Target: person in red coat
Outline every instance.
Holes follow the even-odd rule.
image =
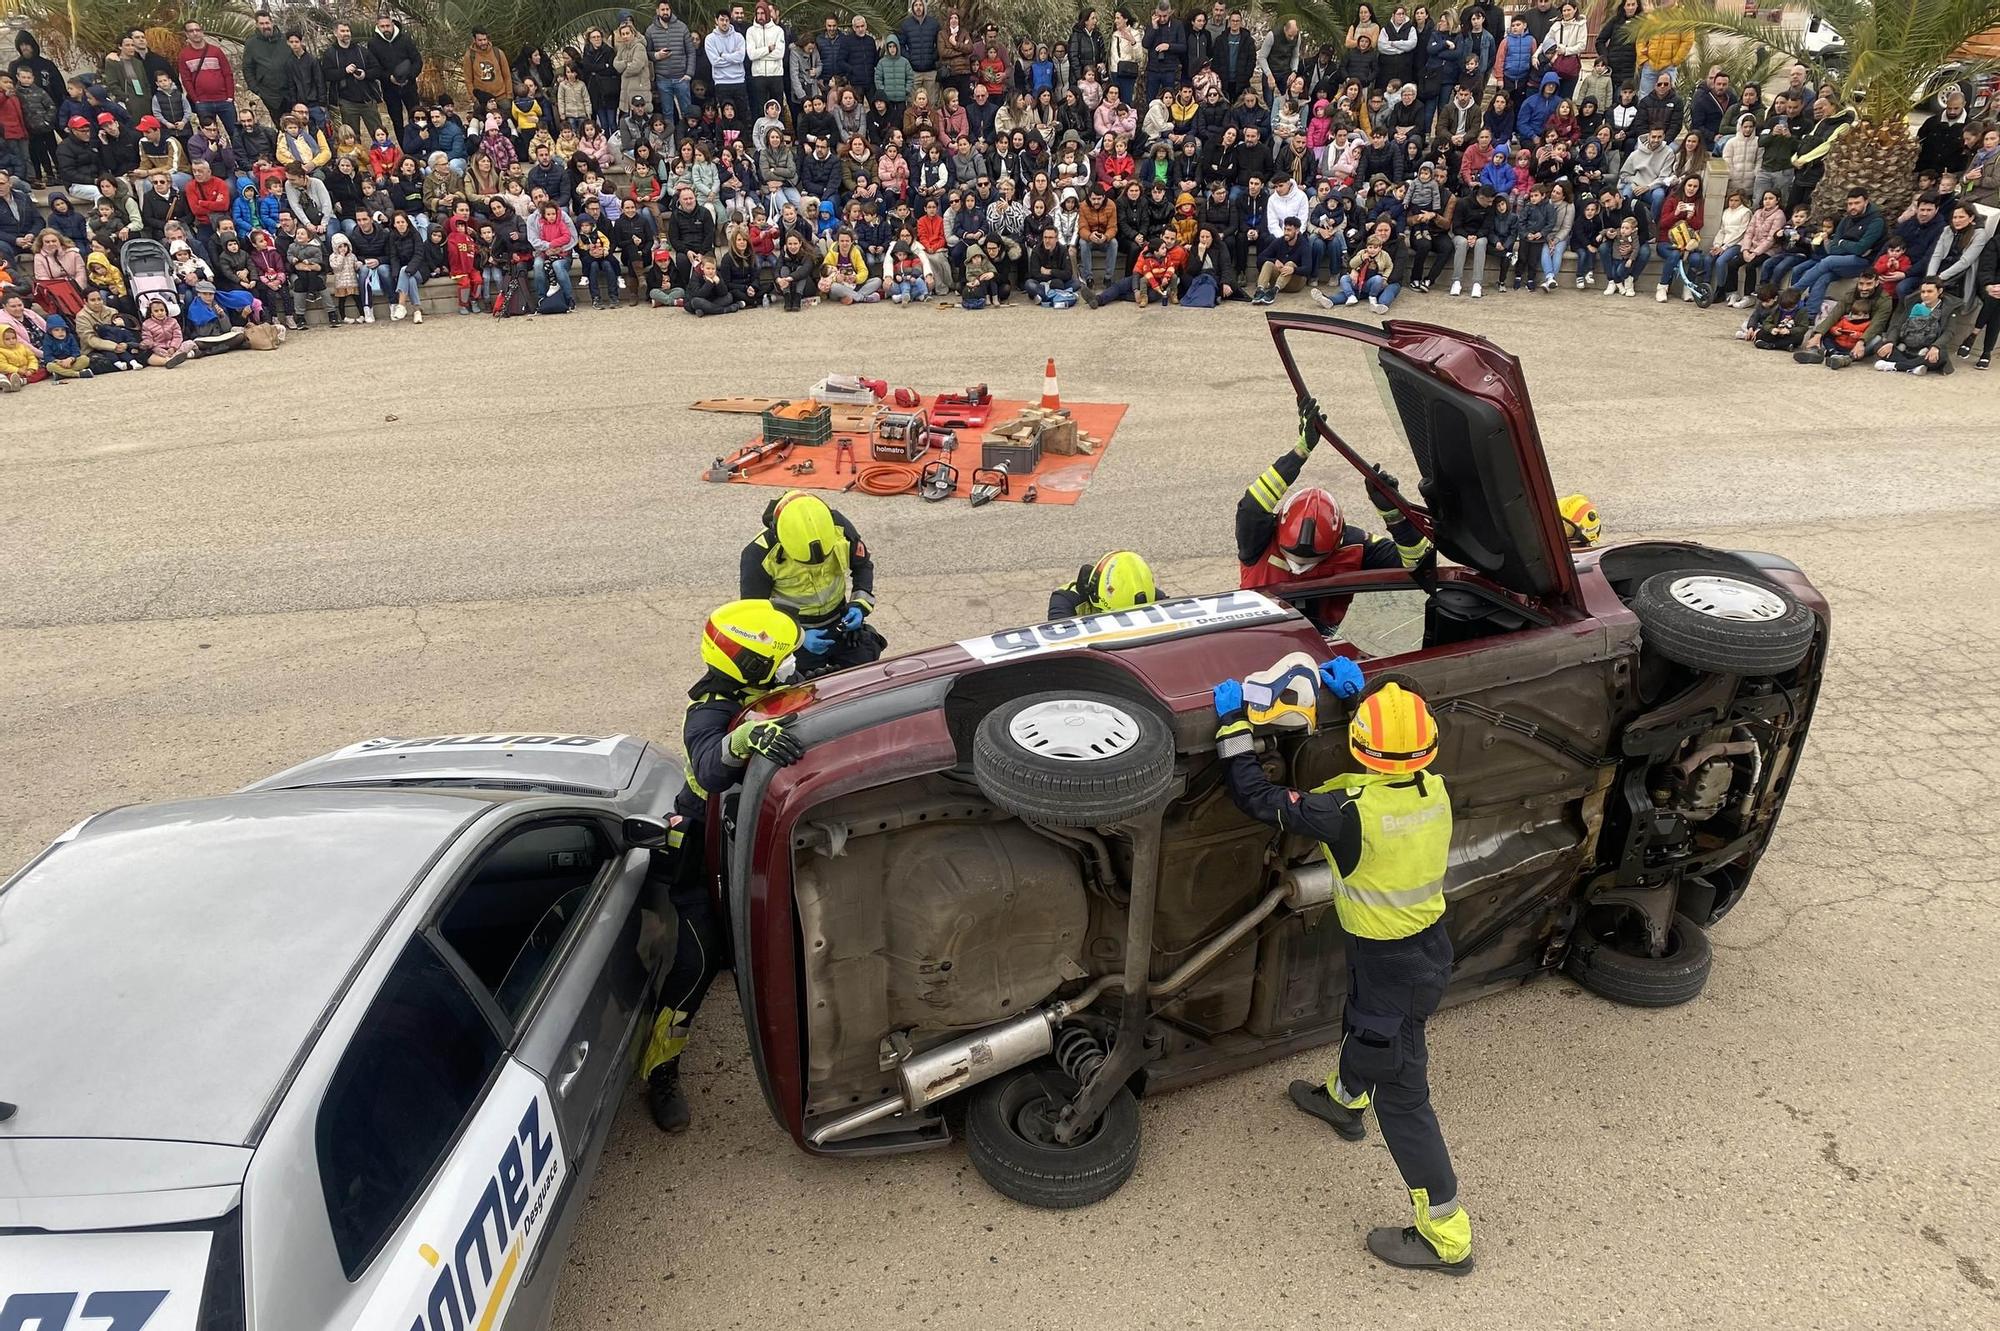
[[[176,62],[182,88],[196,115],[203,118],[219,117],[234,146],[243,147],[243,135],[236,108],[236,80],[233,66],[222,47],[207,40],[200,23],[191,20],[184,24],[184,44]]]
[[[208,161],[195,161],[191,177],[184,189],[190,217],[206,238],[212,234],[215,218],[229,216],[231,201],[228,183],[213,174]]]

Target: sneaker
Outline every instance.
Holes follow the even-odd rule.
[[[1366,1137],[1365,1111],[1347,1108],[1334,1100],[1325,1084],[1295,1079],[1289,1086],[1287,1095],[1298,1109],[1330,1125],[1338,1135],[1349,1141],[1360,1141]]]
[[[1895,372],[1897,368],[1893,361],[1889,360],[1879,360],[1874,367],[1878,372],[1887,372],[1891,373]]]
[[[1620,294],[1620,284],[1616,282],[1610,282],[1603,288],[1603,294],[1610,296]]]
[[[1747,328],[1739,328],[1733,335],[1736,340],[1743,341],[1751,341],[1754,335],[1751,329]],[[1606,294],[1610,294],[1609,289]]]
[[[1597,274],[1593,272],[1584,277],[1584,282],[1591,286],[1597,285]]]
[[[1925,364],[1919,363],[1907,372],[1914,376],[1922,376],[1929,372],[1929,367]]]
[[[1739,295],[1728,298],[1727,307],[1734,309],[1740,309],[1745,308],[1754,303],[1750,298]]]
[[[1823,362],[1828,369],[1837,370],[1845,368],[1852,364],[1853,356],[1839,352],[1831,352],[1826,355]]]
[[[1462,283],[1458,280],[1454,280],[1449,290],[1449,295],[1455,297],[1462,295]]]
[[[1971,338],[1966,338],[1956,349],[1956,353],[1959,359],[1970,359],[1973,349],[1973,342]]]
[[[1634,283],[1635,279],[1628,277],[1622,281],[1622,294],[1627,297],[1634,297],[1636,294]]]
[[[411,313],[411,319],[414,324],[422,324],[424,320],[424,315],[422,309],[413,307]]]
[[[1580,276],[1575,279],[1575,289],[1581,290],[1585,289],[1589,283],[1586,277]]]
[[[1685,303],[1695,303],[1696,297],[1692,291],[1684,288],[1682,298]]]
[[[1661,303],[1665,303],[1669,298],[1669,286],[1665,282],[1656,287],[1656,302]]]
[[[405,305],[401,303],[397,303],[391,307],[391,317],[392,321],[400,321],[407,317],[408,311]]]
[[[1314,303],[1322,309],[1331,309],[1336,305],[1333,298],[1321,289],[1315,287],[1310,290],[1309,294]]]
[[[1346,306],[1351,307],[1360,303],[1361,296],[1357,293],[1352,293],[1347,296],[1343,303]]]
[[[1556,276],[1552,274],[1547,274],[1544,278],[1541,289],[1547,291],[1554,289],[1557,284],[1557,280]]]
[[[189,359],[190,352],[188,348],[183,347],[170,355],[162,368],[177,368]],[[85,370],[82,377],[90,377],[91,371]]]
[[[1460,1277],[1474,1270],[1474,1260],[1470,1252],[1456,1262],[1446,1262],[1413,1225],[1400,1228],[1382,1227],[1371,1230],[1365,1243],[1371,1253],[1390,1265],[1406,1269],[1431,1270]]]
[[[1390,307],[1377,300],[1370,300],[1370,310],[1378,315],[1386,314]]]
[[[1975,362],[1975,368],[1982,371],[1988,369],[1991,363],[1991,356],[1981,354]]]
[[[1472,286],[1470,294],[1473,299],[1480,299],[1483,295],[1481,283],[1475,282]]]
[[[372,305],[368,305],[363,307],[362,318],[362,322],[368,324],[373,324],[376,320],[374,310]]]

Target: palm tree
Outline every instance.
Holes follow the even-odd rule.
[[[1818,85],[1832,84],[1837,102],[1857,108],[1856,125],[1835,141],[1813,201],[1816,213],[1836,213],[1850,188],[1862,186],[1886,213],[1899,212],[1913,191],[1917,146],[1909,122],[1939,71],[1970,38],[2000,24],[2000,0],[1814,0],[1810,9],[1844,37],[1846,49],[1844,67],[1832,71],[1802,47],[1802,32],[1787,31],[1745,16],[1732,0],[1722,0],[1728,10],[1702,0],[1685,0],[1673,8],[1655,9],[1633,25],[1636,36],[1690,33],[1729,37],[1806,65]],[[1977,62],[1964,73],[1983,73],[1993,62]]]

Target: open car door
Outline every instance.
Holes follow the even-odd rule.
[[[1287,375],[1300,399],[1312,396],[1321,408],[1320,438],[1367,478],[1376,463],[1395,473],[1414,461],[1420,504],[1405,491],[1395,496],[1396,505],[1442,555],[1498,587],[1545,609],[1576,604],[1579,583],[1562,531],[1556,501],[1519,361],[1480,337],[1432,325],[1390,319],[1379,329],[1326,316],[1273,313],[1266,318]],[[1356,393],[1364,376],[1379,391],[1380,412]]]

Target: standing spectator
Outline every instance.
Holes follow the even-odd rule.
[[[377,17],[374,34],[367,41],[368,55],[378,75],[379,93],[397,137],[401,138],[411,117],[418,113],[419,98],[417,80],[423,68],[423,57],[415,42],[390,14]]]
[[[490,35],[484,28],[474,28],[471,43],[462,60],[463,79],[472,98],[475,112],[482,115],[492,106],[506,102],[513,94],[513,77],[507,54],[492,42]]]
[[[1737,105],[1729,74],[1716,68],[1694,93],[1687,115],[1688,128],[1701,134],[1711,154],[1720,154],[1734,122]]]
[[[743,34],[748,72],[748,105],[762,108],[767,101],[776,101],[783,105],[787,96],[785,65],[788,44],[785,32],[772,5],[765,0],[759,0],[755,10],[755,20]]]
[[[133,118],[148,108],[152,91],[152,79],[129,34],[120,38],[118,49],[104,61],[101,73],[108,92]]]
[[[1144,99],[1148,104],[1179,87],[1187,79],[1184,64],[1186,49],[1185,29],[1174,17],[1168,0],[1158,0],[1144,37],[1146,77]]]
[[[241,130],[235,105],[236,83],[234,70],[226,54],[219,45],[208,42],[200,22],[188,21],[183,25],[184,43],[177,62],[179,81],[197,116],[219,118],[232,143],[241,141]]]
[[[876,44],[869,32],[866,19],[856,14],[850,22],[848,31],[839,37],[837,72],[851,84],[857,95],[864,100],[874,92],[874,71],[877,58]]]
[[[1963,89],[1953,82],[1944,91],[1942,108],[1927,119],[1917,133],[1919,148],[1916,170],[1937,174],[1963,171],[1969,157],[1962,135],[1969,122]]]
[[[669,0],[661,0],[655,7],[656,19],[646,29],[645,38],[652,63],[652,73],[657,107],[676,127],[693,119],[694,107],[690,83],[696,59],[697,45],[687,25],[677,17]]]
[[[282,119],[294,101],[288,90],[287,76],[291,53],[284,36],[279,33],[274,19],[269,13],[260,11],[254,18],[255,30],[243,45],[243,79],[250,92],[264,104],[274,123]],[[149,101],[153,82],[148,75],[146,87]]]
[[[932,106],[942,105],[942,95],[939,83],[941,27],[937,19],[929,15],[927,0],[913,0],[908,16],[895,29],[905,57],[909,62],[915,77],[916,86],[925,91]]]
[[[330,99],[336,103],[341,123],[353,129],[356,135],[371,134],[385,123],[378,110],[378,69],[366,45],[355,41],[351,26],[343,21],[334,26],[333,37],[321,57],[323,75]]]
[[[748,124],[750,107],[747,95],[747,63],[745,37],[734,28],[728,12],[720,11],[716,14],[714,26],[704,39],[703,46],[710,67],[712,95],[720,104],[734,106],[738,120]]]

